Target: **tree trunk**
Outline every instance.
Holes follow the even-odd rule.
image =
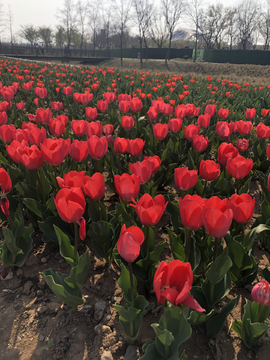
[[[197,56],[197,51],[198,37],[198,28],[196,24],[196,33],[195,37],[196,36],[195,43],[194,56],[193,61],[195,64]]]
[[[171,45],[172,35],[172,31],[170,34],[169,41],[169,45],[166,55],[165,61],[165,65],[167,68],[167,63],[169,59],[170,61],[170,53]]]
[[[141,70],[143,68],[142,59],[142,38],[140,38],[140,62]]]
[[[123,41],[123,32],[121,29],[120,40],[120,53],[121,65],[122,68],[123,64],[123,60],[122,51],[123,43],[122,45]]]

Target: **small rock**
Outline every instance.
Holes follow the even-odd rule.
[[[212,338],[209,342],[209,344],[212,348],[213,347],[215,346],[215,342]]]
[[[40,297],[41,296],[43,295],[43,291],[41,290],[37,290],[37,291],[36,295]]]
[[[105,325],[97,324],[99,325],[96,325],[94,329],[96,334],[98,335],[101,334],[107,334],[112,332],[110,327]]]
[[[249,353],[248,352],[246,356],[248,357],[246,358],[252,359],[253,358],[251,354]]]
[[[40,280],[38,286],[40,289],[44,289],[46,285],[46,282],[44,278],[40,278]]]
[[[43,342],[45,339],[46,338],[42,335],[39,336],[39,341]]]
[[[16,272],[17,277],[21,277],[19,276],[23,275],[23,270],[19,268]]]
[[[101,286],[99,285],[97,285],[96,288],[99,292],[101,290]]]
[[[154,302],[150,302],[146,309],[148,312],[154,310],[155,308],[155,303]]]
[[[125,355],[124,360],[137,360],[139,357],[139,348],[135,346],[129,345],[127,348]]]
[[[111,351],[104,351],[102,355],[101,356],[100,360],[113,360],[112,354]]]
[[[156,314],[160,311],[161,307],[162,306],[160,306],[156,307],[154,310],[150,311],[154,314]]]
[[[101,300],[95,303],[94,315],[94,319],[97,321],[100,321],[102,318],[106,309],[106,302],[102,300]]]
[[[31,292],[30,297],[30,298],[34,299],[36,296],[36,294],[35,291]]]
[[[38,314],[44,314],[47,310],[47,309],[46,305],[42,304],[40,307],[40,308],[37,309]]]
[[[23,289],[23,294],[29,295],[30,294],[32,285],[33,285],[31,281],[28,281],[24,284]]]
[[[111,299],[111,302],[114,303],[117,301],[115,296],[114,295]]]
[[[47,261],[48,260],[44,257],[41,258],[41,263],[46,263]]]
[[[13,277],[13,272],[10,272],[6,275],[5,280],[11,280]]]
[[[81,310],[82,312],[86,312],[87,313],[92,309],[92,305],[85,305]]]
[[[60,262],[60,264],[64,262],[64,259],[60,259],[58,262],[59,264]]]
[[[9,267],[4,265],[1,265],[0,268],[0,276],[3,278],[5,278],[7,275],[9,271]]]
[[[198,359],[198,357],[199,356],[195,355],[194,354],[193,359]]]
[[[37,265],[39,263],[39,259],[34,255],[32,255],[26,260],[25,265],[28,267],[35,265]]]
[[[84,334],[80,331],[78,331],[75,336],[78,340],[83,341],[86,339],[86,335]]]

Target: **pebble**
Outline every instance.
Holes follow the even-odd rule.
[[[48,260],[44,257],[41,258],[41,263],[46,263],[47,261]]]
[[[101,286],[99,285],[97,285],[96,288],[99,292],[101,290]]]
[[[34,255],[32,255],[26,260],[25,265],[28,267],[35,265],[37,265],[39,263],[39,259]]]
[[[13,277],[13,272],[10,272],[6,275],[5,280],[11,280]]]
[[[18,277],[22,275],[23,275],[23,270],[19,268],[16,272],[16,274]]]
[[[41,290],[37,290],[36,296],[37,295],[38,296],[42,296],[43,295],[43,291]]]
[[[162,306],[159,306],[153,310],[152,311],[153,314],[156,314],[160,311],[161,307]]]
[[[104,351],[104,352],[101,356],[100,360],[113,360],[112,354],[111,351]]]
[[[44,289],[44,288],[46,284],[46,282],[44,278],[41,278],[39,282],[38,286],[40,289]]]
[[[60,259],[58,262],[59,264],[60,262],[60,264],[64,262],[64,259]]]
[[[42,335],[39,336],[39,341],[43,342],[45,339],[46,338]]]
[[[137,360],[139,357],[139,351],[138,347],[130,345],[127,348],[125,355],[124,360]]]
[[[31,281],[28,281],[24,284],[23,289],[23,294],[29,295],[31,291],[31,286],[32,288],[33,284]]]
[[[246,356],[248,357],[246,358],[252,359],[253,358],[251,354],[249,353],[248,352]]]
[[[99,301],[95,303],[94,314],[94,318],[96,321],[100,321],[102,318],[106,309],[106,302],[102,300]]]

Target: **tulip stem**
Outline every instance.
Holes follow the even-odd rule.
[[[208,181],[206,179],[205,182],[203,192],[203,196],[205,196],[205,192],[207,185]]]
[[[236,193],[239,194],[239,179],[236,179],[237,188],[236,189]]]
[[[242,228],[242,246],[244,244],[245,230],[245,223],[243,223],[241,224]]]
[[[98,161],[96,158],[95,163],[95,172],[99,171],[98,170]]]
[[[161,140],[159,140],[159,148],[160,158],[162,156],[161,147]]]
[[[74,250],[74,259],[76,259],[76,257],[78,250],[78,225],[75,221],[74,223],[74,231],[75,235]]]
[[[192,231],[190,229],[186,229],[186,235],[185,252],[185,262],[188,262],[190,250],[191,241],[191,237]]]
[[[164,308],[163,319],[163,328],[167,330],[167,299],[165,298]],[[169,358],[170,352],[170,347],[167,345],[165,345],[165,354],[166,358]]]
[[[60,189],[60,187],[57,181],[57,169],[55,165],[53,166],[54,170],[54,173],[56,182],[58,189],[59,191]]]
[[[146,256],[148,255],[149,251],[149,245],[150,247],[149,240],[149,226],[146,226],[146,233],[145,238],[147,246],[146,249],[147,249]]]
[[[40,188],[42,195],[43,202],[45,205],[45,197],[44,193],[43,188],[40,177],[36,168],[35,170],[37,178]]]
[[[216,237],[215,239],[214,246],[213,261],[213,263],[216,259],[218,246],[219,240],[220,239]]]
[[[133,277],[132,266],[131,262],[128,262],[129,273],[130,277],[130,283],[131,299],[130,306],[133,307],[134,307],[134,288]],[[130,322],[130,331],[131,337],[134,337],[134,322]]]

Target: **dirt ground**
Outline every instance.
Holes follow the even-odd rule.
[[[123,332],[118,319],[118,315],[112,304],[122,301],[122,292],[117,283],[120,273],[116,263],[109,266],[95,255],[89,239],[85,241],[81,253],[88,247],[91,255],[91,264],[88,278],[82,288],[85,304],[75,313],[55,297],[38,272],[52,267],[61,272],[69,272],[69,267],[60,256],[56,245],[42,243],[40,233],[36,233],[34,239],[34,247],[25,264],[22,268],[11,271],[0,264],[0,359],[9,360],[63,360],[99,360],[103,356],[103,360],[128,360],[135,359],[142,355],[142,344],[154,338],[154,333],[150,325],[158,321],[162,311],[153,293],[147,299],[149,304],[139,336],[135,343],[131,344]],[[233,319],[241,319],[243,312],[244,298],[252,299],[250,295],[253,286],[249,285],[242,289],[232,288],[225,301],[238,295],[238,304],[229,316],[221,333],[213,340],[207,339],[203,326],[194,327],[191,338],[181,348],[186,351],[188,359],[240,360],[251,359],[269,360],[270,356],[270,332],[262,338],[253,351],[246,348],[231,327]],[[204,64],[198,64],[199,69],[193,68],[200,74],[212,75],[221,73],[229,79],[239,76],[245,70],[245,65],[237,65],[215,64],[207,64],[208,72],[203,68]],[[259,247],[256,252],[256,259],[259,263],[259,272],[257,280],[261,279],[261,271],[265,266],[269,266],[270,256],[268,251],[262,251]],[[164,230],[169,221],[165,214],[156,228],[156,235],[168,242],[168,236]],[[256,204],[253,222],[260,212],[258,184],[253,183],[250,194],[256,197]],[[262,68],[264,68],[266,79],[270,67],[257,67],[257,75],[263,77]],[[182,60],[182,69],[173,68],[172,72],[185,73]],[[102,65],[117,67],[117,61],[112,61]],[[252,81],[251,74],[246,73],[245,81]],[[129,354],[132,348],[138,355],[132,358]],[[167,69],[159,70],[155,66],[153,71],[165,71]],[[168,245],[164,253],[169,254]],[[173,61],[168,65],[172,67]],[[105,357],[106,352],[109,357]]]

